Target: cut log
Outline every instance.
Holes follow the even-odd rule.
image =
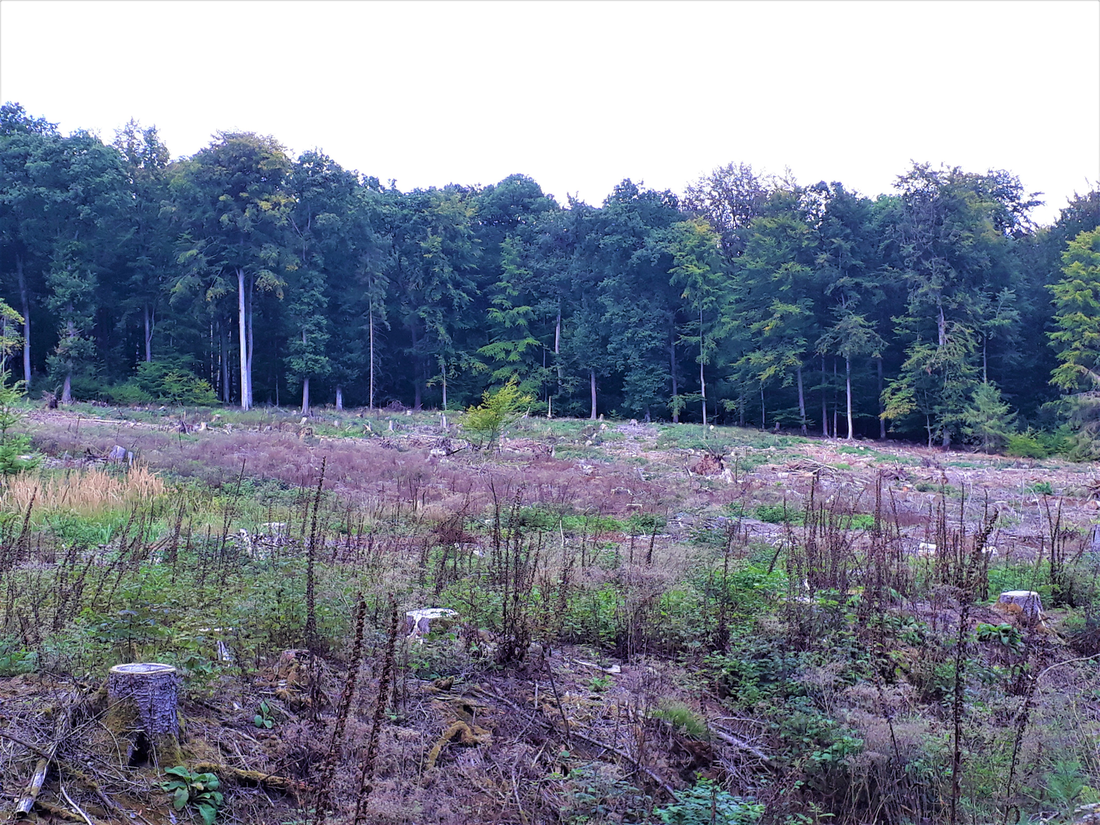
[[[128,663],[111,668],[108,679],[108,697],[110,704],[106,720],[109,728],[130,743],[125,762],[132,767],[149,762],[158,767],[170,767],[182,763],[179,741],[178,699],[179,683],[176,669],[166,664],[152,663]]]

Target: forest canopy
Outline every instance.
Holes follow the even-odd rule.
[[[244,132],[219,133],[196,155],[173,160],[156,129],[131,120],[107,143],[84,130],[63,136],[55,125],[9,102],[0,111],[0,295],[18,314],[21,345],[4,366],[32,390],[117,403],[197,403],[354,405],[462,408],[511,381],[543,413],[774,426],[841,437],[897,435],[947,445],[963,440],[996,449],[1015,433],[1072,427],[1080,456],[1092,455],[1100,403],[1100,188],[1075,196],[1052,226],[1036,226],[1028,216],[1038,202],[1008,170],[970,171],[915,162],[897,176],[892,192],[869,198],[832,181],[805,185],[733,162],[690,184],[683,198],[624,180],[600,206],[557,202],[522,173],[484,187],[453,184],[404,192],[312,150],[292,159],[276,138]]]

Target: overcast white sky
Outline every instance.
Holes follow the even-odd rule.
[[[341,164],[409,189],[451,183],[488,185],[516,172],[530,175],[564,204],[567,192],[598,205],[624,177],[676,192],[721,164],[741,161],[776,174],[788,166],[802,184],[834,179],[871,197],[887,191],[914,160],[961,166],[968,171],[1008,169],[1049,203],[1034,216],[1048,224],[1075,191],[1083,193],[1100,181],[1100,1],[999,2],[599,2],[195,2],[130,2],[3,0],[0,4],[0,100],[20,102],[30,113],[58,123],[63,132],[85,127],[108,141],[129,118],[158,127],[173,156],[192,155],[219,130],[245,130],[273,135],[293,153],[320,147]]]

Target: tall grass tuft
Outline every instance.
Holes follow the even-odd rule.
[[[33,500],[37,512],[50,512],[67,511],[82,515],[93,515],[103,510],[128,507],[163,495],[167,489],[161,478],[143,466],[131,467],[125,474],[116,475],[97,468],[69,472],[62,475],[46,475],[40,472],[16,476],[7,481],[0,499],[0,509],[10,512],[25,512]]]

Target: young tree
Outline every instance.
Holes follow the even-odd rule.
[[[534,399],[520,392],[517,381],[513,379],[495,391],[486,390],[480,404],[469,408],[463,422],[463,430],[477,449],[497,446],[507,427],[520,417],[522,412]]]
[[[680,290],[680,297],[687,302],[687,308],[691,310],[692,323],[688,328],[695,332],[682,334],[679,339],[697,352],[696,360],[699,365],[699,379],[702,425],[707,426],[707,391],[704,368],[711,362],[716,349],[718,332],[726,298],[724,271],[719,255],[717,235],[705,218],[694,218],[672,225],[666,235],[673,264],[670,274],[673,286]]]
[[[1069,242],[1063,256],[1063,279],[1051,287],[1055,308],[1055,330],[1050,336],[1060,362],[1052,374],[1051,383],[1062,390],[1074,394],[1070,400],[1070,419],[1078,431],[1077,452],[1084,457],[1100,456],[1100,332],[1100,228],[1081,233]]]
[[[969,438],[976,442],[984,452],[995,452],[1005,445],[1013,432],[1016,415],[1003,400],[999,389],[992,383],[984,382],[975,389],[970,405],[964,410],[962,432]]]

